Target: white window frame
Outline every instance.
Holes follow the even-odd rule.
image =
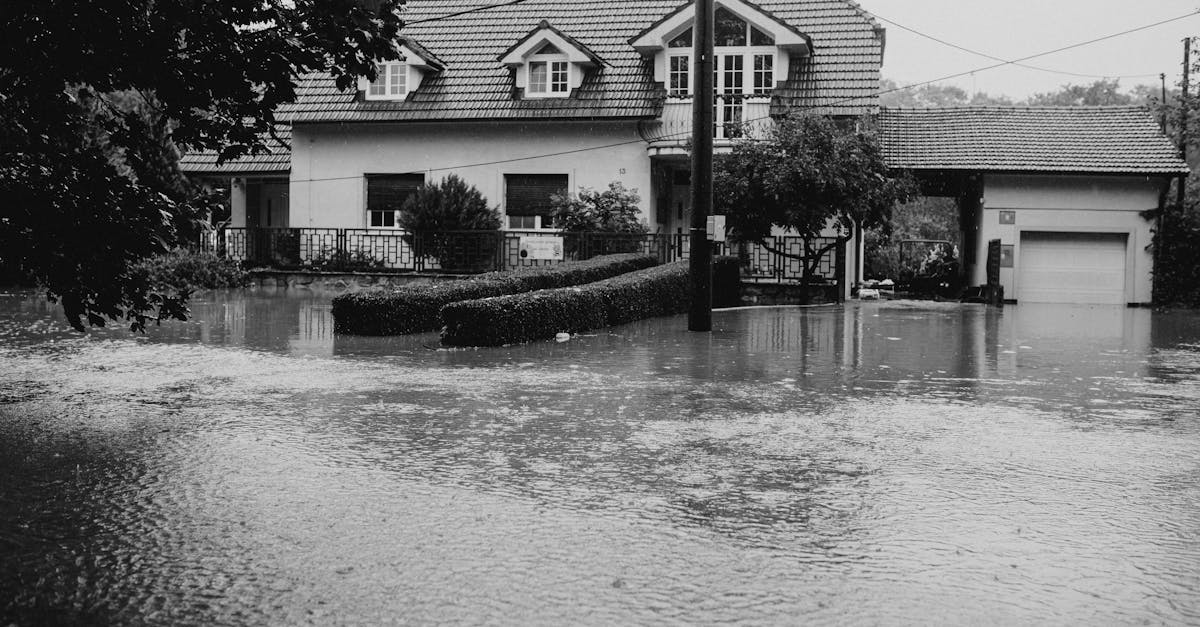
[[[529,97],[542,98],[568,97],[571,89],[573,67],[566,54],[536,54],[529,57],[526,64],[526,84],[525,95]],[[535,90],[533,77],[536,66],[545,66],[545,84],[543,90]]]
[[[373,210],[369,209],[367,212],[367,221],[366,228],[370,229],[385,230],[396,230],[401,229],[399,222],[399,210],[393,210],[375,209]],[[392,214],[392,225],[382,224],[386,221],[385,214]],[[379,225],[372,224],[376,215],[380,216]]]
[[[552,216],[530,215],[506,215],[506,230],[517,231],[557,231],[552,226]],[[533,219],[534,226],[513,226],[512,222],[512,218]]]
[[[718,95],[743,95],[748,99],[769,98],[775,87],[775,73],[779,66],[779,50],[777,45],[747,45],[745,46],[717,46],[714,50],[714,92]],[[695,80],[691,78],[694,48],[690,47],[667,47],[666,52],[666,85],[669,98],[691,98]],[[731,91],[727,86],[725,65],[727,56],[742,56],[741,85],[737,91]],[[771,60],[770,78],[766,87],[760,90],[755,89],[756,71],[753,66],[758,56],[769,56]],[[687,89],[672,88],[672,78],[676,73],[687,77]],[[672,64],[674,58],[686,58],[687,72],[672,72]],[[746,38],[747,44],[753,40],[752,29],[757,28],[748,20],[741,18],[747,27]],[[689,23],[681,33],[694,27]]]
[[[365,91],[365,99],[374,101],[395,100],[402,100],[407,97],[411,80],[408,64],[403,62],[389,62],[376,64],[377,79],[369,83]]]

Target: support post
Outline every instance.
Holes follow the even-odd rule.
[[[711,249],[707,239],[707,220],[712,208],[712,186],[714,82],[714,36],[713,31],[714,9],[713,0],[694,0],[695,14],[693,37],[693,106],[691,179],[692,211],[690,232],[690,273],[691,303],[688,320],[688,330],[696,332],[710,332],[712,327]]]

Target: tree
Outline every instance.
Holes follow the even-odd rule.
[[[1088,85],[1080,85],[1068,84],[1062,86],[1058,91],[1035,94],[1026,100],[1026,104],[1034,106],[1102,106],[1148,104],[1144,102],[1137,102],[1134,94],[1121,93],[1118,79],[1100,79]],[[1142,90],[1141,94],[1146,96],[1147,90]]]
[[[900,86],[897,82],[891,79],[882,79],[880,85],[880,105],[886,107],[899,107],[922,108],[973,105],[1012,105],[1012,100],[1004,96],[993,96],[981,91],[970,96],[963,88],[951,85],[928,84],[915,87]]]
[[[716,213],[726,214],[731,236],[738,241],[757,242],[773,253],[801,260],[804,265],[804,277],[810,276],[824,254],[854,237],[856,228],[868,229],[887,222],[894,204],[910,195],[915,187],[907,176],[893,174],[885,164],[877,138],[872,131],[838,124],[827,118],[814,115],[795,115],[783,119],[773,126],[765,139],[742,139],[735,142],[731,154],[718,156],[714,164],[714,206]],[[767,240],[777,228],[805,238],[804,254],[797,255],[772,247]],[[832,225],[840,232],[835,242],[815,250],[810,244]]]
[[[139,260],[171,250],[191,222],[208,209],[179,177],[176,150],[217,150],[223,159],[266,150],[265,139],[273,132],[275,107],[295,99],[295,82],[307,72],[330,71],[339,87],[347,88],[361,76],[374,77],[376,61],[397,58],[400,17],[394,0],[224,0],[220,2],[48,1],[0,3],[0,265],[35,278],[52,300],[61,300],[68,320],[76,329],[122,319],[139,331],[148,321],[186,317],[186,293],[156,292],[134,268]]]
[[[469,185],[454,173],[439,182],[422,184],[401,206],[398,225],[408,232],[407,239],[414,247],[415,255],[436,258],[444,269],[476,270],[486,268],[496,250],[497,239],[494,234],[502,225],[499,211],[489,205],[486,199],[476,187]],[[471,231],[484,233],[452,233],[455,231]]]
[[[595,232],[645,234],[648,229],[640,219],[639,196],[636,189],[630,191],[618,181],[612,181],[606,191],[599,192],[582,186],[578,194],[562,193],[551,196],[552,212],[552,223],[554,227],[569,232]]]

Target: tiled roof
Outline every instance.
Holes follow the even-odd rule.
[[[180,167],[183,172],[191,174],[209,174],[222,175],[260,173],[286,173],[290,171],[291,159],[291,126],[286,124],[276,124],[276,134],[283,143],[270,137],[264,137],[263,140],[270,149],[269,153],[249,155],[217,165],[217,154],[214,150],[184,154],[180,161]]]
[[[302,80],[296,103],[281,107],[279,119],[298,122],[384,121],[555,118],[658,118],[665,91],[654,79],[651,64],[629,45],[628,40],[680,6],[684,0],[532,0],[436,21],[414,23],[472,8],[497,4],[495,0],[408,0],[403,14],[409,23],[401,34],[416,40],[446,65],[444,71],[427,76],[418,89],[402,102],[364,101],[351,91],[339,91],[328,74],[309,75]],[[777,92],[772,107],[776,114],[789,107],[805,107],[827,114],[852,115],[875,109],[884,41],[878,24],[851,0],[759,0],[756,4],[812,38],[815,54],[793,64],[789,78]],[[544,20],[602,58],[606,65],[591,70],[580,87],[568,98],[513,99],[513,77],[496,59]]]
[[[1149,112],[1141,107],[1009,107],[987,106],[919,109],[882,109],[878,118],[879,133],[885,158],[892,167],[920,170],[1141,174],[1186,174],[1188,169]]]

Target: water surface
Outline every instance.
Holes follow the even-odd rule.
[[[334,337],[327,297],[213,294],[195,302],[193,322],[165,324],[140,337],[118,330],[73,334],[51,307],[29,293],[0,295],[0,617],[29,625],[48,620],[129,624],[630,623],[1198,623],[1200,611],[1200,315],[1111,308],[866,303],[815,309],[785,308],[715,312],[713,334],[688,334],[684,316],[648,321],[577,338],[495,349],[441,350],[434,334],[396,338]]]

